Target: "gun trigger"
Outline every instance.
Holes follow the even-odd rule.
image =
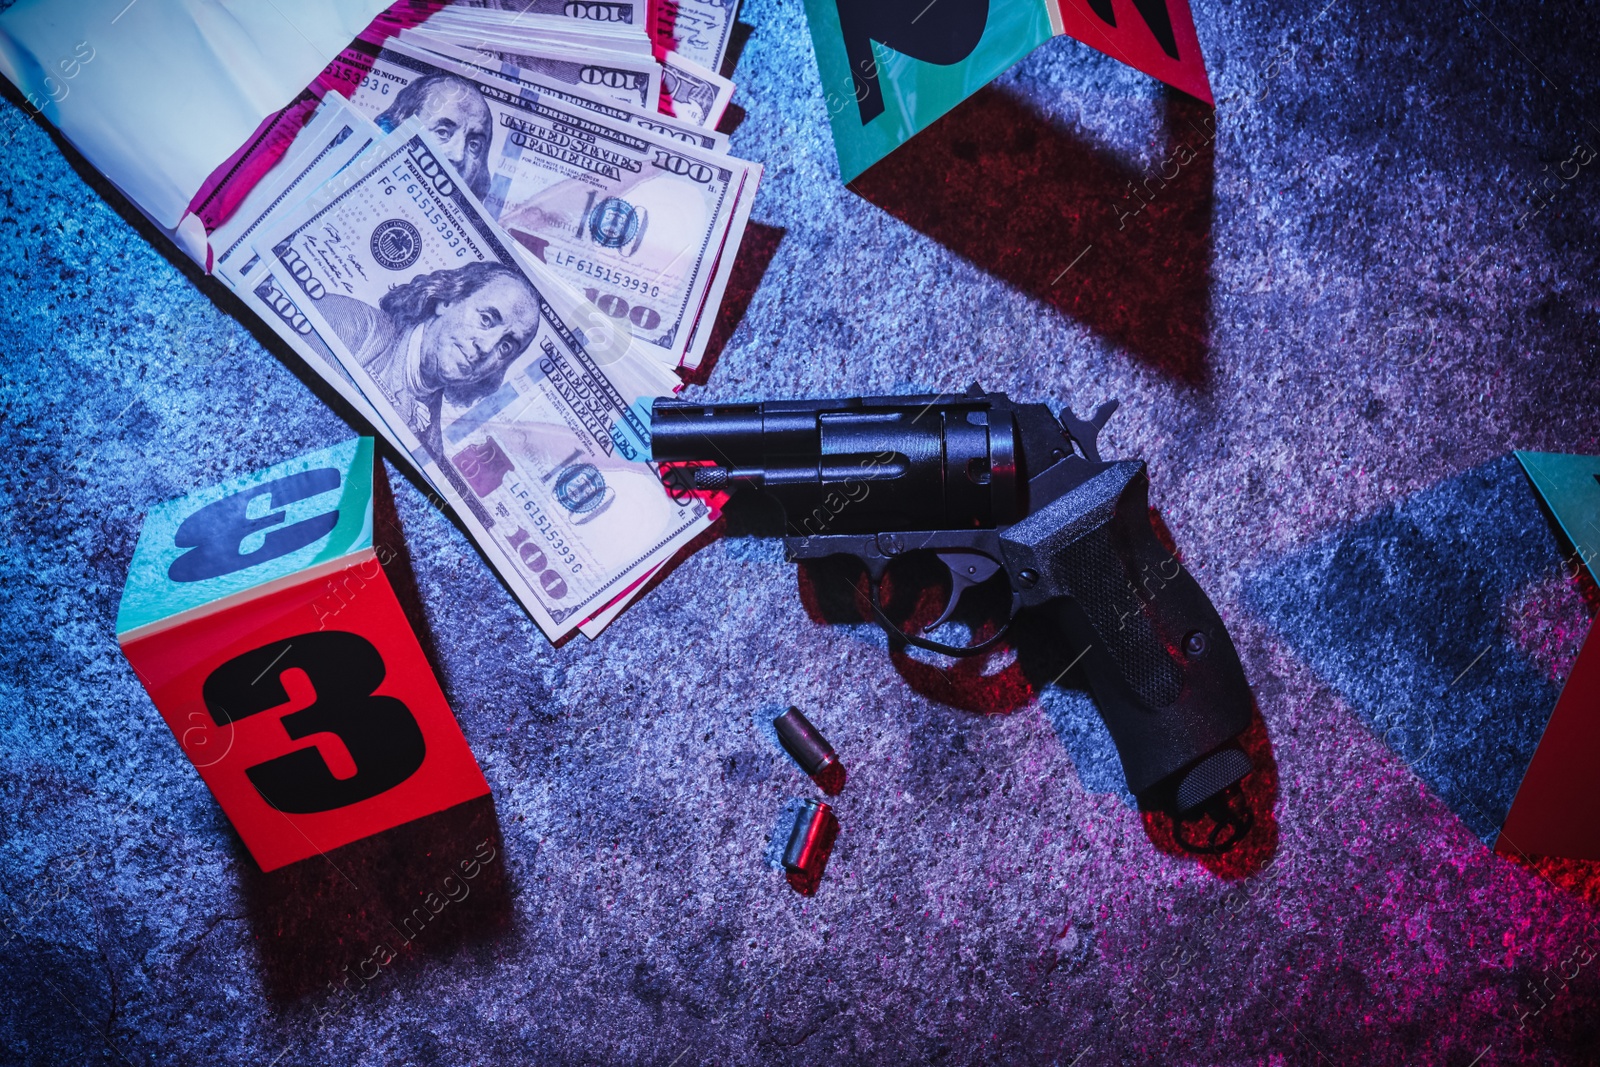
[[[1000,568],[1000,563],[982,554],[956,551],[936,553],[938,557],[946,566],[951,576],[951,592],[945,610],[934,622],[921,628],[923,633],[933,632],[949,620],[956,610],[963,594],[973,586],[981,584],[993,576]]]
[[[1102,462],[1098,448],[1098,435],[1119,406],[1119,401],[1114,399],[1101,404],[1087,421],[1079,420],[1073,413],[1070,407],[1063,408],[1059,416],[1059,420],[1064,430],[1078,446],[1088,460],[1095,463]]]

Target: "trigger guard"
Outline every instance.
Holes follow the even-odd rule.
[[[1021,606],[1021,593],[1013,589],[1010,615],[995,634],[981,642],[968,646],[954,646],[907,633],[889,619],[883,609],[879,593],[879,580],[869,576],[871,605],[879,625],[892,639],[897,639],[916,647],[954,657],[963,658],[985,652],[1005,637]]]

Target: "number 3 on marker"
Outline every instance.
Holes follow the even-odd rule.
[[[335,529],[340,515],[337,508],[283,527],[284,507],[339,489],[341,478],[339,470],[324,468],[300,472],[227,496],[199,509],[182,522],[175,534],[175,546],[190,550],[177,557],[169,567],[169,578],[175,582],[194,582],[223,576],[278,558],[317,542]],[[276,510],[255,519],[248,514],[252,502],[265,495]],[[242,544],[253,534],[262,534],[262,544],[251,552],[241,552]]]
[[[372,798],[404,782],[422,766],[426,750],[423,735],[410,710],[397,697],[374,695],[387,671],[378,649],[362,636],[342,631],[319,631],[276,641],[231,659],[212,672],[202,685],[203,702],[219,727],[287,703],[290,698],[280,679],[284,671],[298,667],[309,679],[317,697],[311,705],[283,716],[280,720],[290,739],[298,740],[322,732],[335,734],[344,744],[357,769],[353,777],[337,779],[314,746],[305,747],[247,768],[245,773],[268,804],[285,813],[304,814],[332,811]]]

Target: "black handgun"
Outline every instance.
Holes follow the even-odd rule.
[[[1026,608],[1053,614],[1068,657],[1077,657],[1119,754],[1129,788],[1143,807],[1180,815],[1214,809],[1216,799],[1253,769],[1237,738],[1251,722],[1252,698],[1236,650],[1214,607],[1185,567],[1157,539],[1150,520],[1146,466],[1141,460],[1102,461],[1097,436],[1118,404],[1108,401],[1086,422],[1065,409],[1056,417],[1044,404],[1021,404],[973,385],[966,394],[704,405],[664,399],[653,402],[653,460],[697,490],[756,488],[780,501],[787,520],[786,557],[793,562],[847,554],[865,565],[873,613],[893,639],[954,656],[978,653],[998,642]],[[917,632],[906,632],[886,615],[879,587],[894,562],[917,552],[935,553],[949,570],[951,594],[941,617]],[[964,592],[1002,573],[1010,588],[1010,614],[994,635],[970,645],[951,646],[925,636],[949,620]]]

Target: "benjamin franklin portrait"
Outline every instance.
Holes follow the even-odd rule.
[[[481,262],[421,275],[387,292],[376,308],[364,302],[335,294],[326,295],[317,306],[341,341],[390,397],[412,430],[435,459],[443,461],[440,419],[444,399],[465,406],[499,389],[505,371],[536,336],[540,317],[538,298],[530,282],[520,273],[499,263]]]

